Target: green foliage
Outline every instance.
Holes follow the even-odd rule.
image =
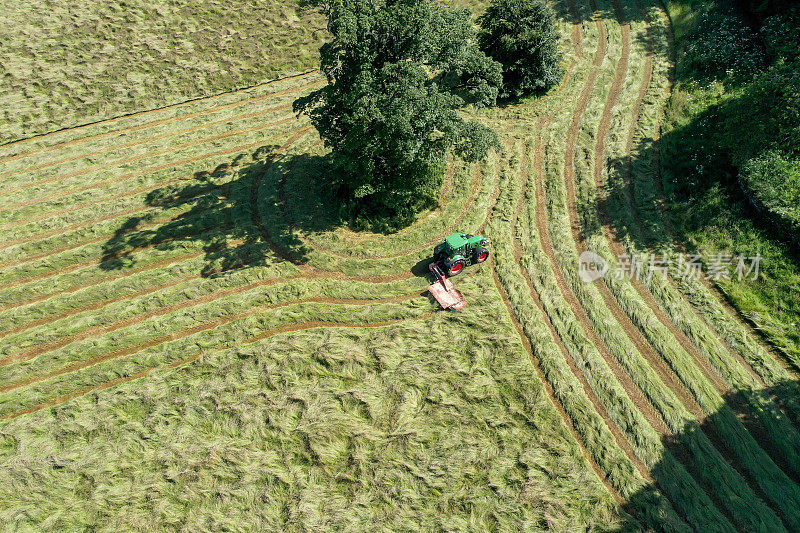
[[[434,1],[388,0],[383,1],[347,0],[329,5],[329,27],[335,39],[321,47],[321,68],[330,82],[327,86],[295,102],[295,110],[307,114],[332,152],[330,158],[334,171],[331,177],[335,192],[346,201],[348,214],[379,230],[393,230],[411,222],[418,211],[433,204],[443,176],[448,150],[453,147],[456,155],[470,162],[484,158],[491,147],[497,145],[496,136],[488,127],[462,119],[456,110],[468,102],[484,107],[494,103],[502,80],[500,66],[481,52],[476,45],[470,10],[447,9]]]
[[[797,235],[800,230],[800,160],[792,159],[777,151],[768,151],[748,161],[742,166],[741,175],[744,184],[754,194],[756,202],[788,224]]]
[[[791,10],[768,17],[762,24],[761,33],[768,51],[773,57],[782,58],[788,60],[797,60],[800,56],[800,6]]]
[[[482,29],[479,36],[481,47],[487,54],[503,65],[504,92],[506,96],[518,97],[535,92],[543,91],[559,83],[565,72],[561,65],[562,55],[558,46],[560,36],[554,11],[542,0],[494,0],[479,20]]]
[[[792,15],[784,14],[764,21],[761,33],[771,54],[778,57],[778,62],[750,81],[740,84],[712,83],[705,86],[694,83],[693,72],[678,68],[678,89],[673,93],[667,113],[669,126],[661,142],[664,184],[672,196],[674,223],[682,238],[708,256],[734,251],[749,256],[762,255],[761,274],[758,280],[724,280],[718,283],[729,300],[776,346],[795,361],[800,353],[800,309],[796,295],[800,287],[800,273],[796,257],[784,241],[775,238],[787,232],[775,232],[774,218],[789,216],[789,210],[783,209],[792,203],[792,186],[777,185],[792,181],[790,160],[797,160],[798,140],[798,65],[791,57],[796,28],[784,23]],[[684,1],[670,2],[669,6],[679,51],[691,46],[698,33],[693,29],[702,9],[718,9],[723,2],[691,6],[698,9],[684,13]],[[777,211],[763,218],[744,198],[736,179],[740,176],[754,199],[763,197],[762,206],[768,210],[767,203]],[[788,194],[785,200],[776,197],[783,193]]]
[[[744,78],[752,75],[762,69],[765,63],[765,57],[756,36],[739,16],[717,9],[701,13],[695,20],[696,25],[688,37],[689,42],[681,59],[682,65],[696,77],[702,79]]]
[[[784,11],[789,5],[798,3],[798,0],[739,0],[740,5],[756,16],[765,16],[770,15]]]
[[[782,150],[800,156],[800,79],[796,64],[784,64],[772,68],[758,78],[721,109],[725,122],[723,143],[731,153],[734,163],[738,165],[768,149]]]

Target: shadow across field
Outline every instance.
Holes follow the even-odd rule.
[[[104,245],[99,267],[105,270],[133,269],[148,250],[198,250],[198,244],[205,258],[202,275],[209,276],[232,269],[265,265],[286,260],[299,264],[308,262],[308,248],[295,235],[286,219],[286,197],[283,185],[290,174],[298,169],[316,165],[324,158],[307,155],[278,155],[278,146],[263,146],[251,154],[240,155],[229,163],[220,165],[213,170],[197,172],[191,179],[152,190],[145,198],[148,213],[128,218]],[[317,231],[328,230],[327,221],[314,220],[314,226]],[[325,173],[320,171],[319,178],[323,178]]]
[[[327,232],[348,225],[330,183],[332,169],[327,157],[311,154],[280,154],[278,146],[263,146],[251,154],[240,155],[229,163],[218,166],[214,170],[197,172],[193,178],[153,190],[145,197],[146,213],[127,218],[103,245],[98,267],[109,271],[134,269],[153,251],[176,251],[185,249],[188,254],[200,253],[205,257],[201,275],[210,276],[233,269],[263,266],[285,260],[299,265],[308,263],[312,247],[299,236]],[[427,266],[433,259],[426,259],[416,264],[398,265],[399,270],[408,270],[418,277],[429,276]]]
[[[728,530],[731,524],[738,530],[746,531],[753,530],[753,523],[746,524],[733,518],[729,508],[743,509],[754,502],[735,500],[711,489],[701,478],[705,470],[704,463],[706,455],[696,452],[691,456],[686,452],[693,442],[698,442],[697,436],[704,432],[726,456],[735,458],[732,465],[744,478],[760,500],[759,506],[769,508],[765,516],[773,518],[772,524],[762,523],[761,531],[776,531],[782,526],[792,530],[784,511],[777,507],[774,494],[767,495],[759,488],[758,483],[739,462],[734,448],[728,441],[720,438],[718,428],[733,417],[741,420],[774,462],[787,475],[785,482],[792,485],[794,489],[798,489],[798,472],[794,472],[787,464],[786,459],[763,429],[763,421],[754,418],[751,410],[741,408],[753,402],[765,402],[771,400],[784,407],[784,411],[772,416],[788,417],[796,428],[800,426],[797,407],[800,403],[800,381],[785,381],[773,387],[760,390],[741,390],[727,394],[723,406],[700,423],[695,422],[686,426],[682,432],[666,437],[662,441],[665,447],[699,482],[719,513],[720,521],[702,524],[688,519],[689,526],[697,531]],[[623,524],[619,531],[639,531],[642,525],[635,518],[636,509],[646,508],[657,489],[655,485],[649,485],[629,498],[624,508],[633,518]],[[660,488],[674,486],[674,481],[660,462],[650,470]],[[684,502],[676,501],[675,495],[681,496],[681,488],[674,488],[671,499],[674,506],[678,511]],[[658,530],[670,531],[665,524],[648,524]],[[727,529],[724,520],[729,522]]]

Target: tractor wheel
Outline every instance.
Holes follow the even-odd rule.
[[[485,262],[489,255],[489,251],[486,248],[482,247],[478,247],[475,251],[475,263],[480,263]]]
[[[458,259],[450,263],[446,263],[447,276],[452,277],[458,275],[463,270],[467,263],[462,259]]]

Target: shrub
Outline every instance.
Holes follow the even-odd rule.
[[[479,37],[481,48],[488,55],[503,65],[504,96],[515,97],[545,90],[559,83],[564,73],[561,63],[562,57],[558,47],[560,37],[554,12],[542,0],[494,0],[479,20],[481,30]]]
[[[754,202],[788,226],[789,230],[796,235],[800,228],[800,160],[791,158],[778,151],[770,150],[746,162],[742,167],[740,176],[743,184],[752,194]]]
[[[796,156],[800,154],[800,86],[800,74],[792,64],[776,65],[765,73],[759,76],[739,95],[724,106],[723,112],[725,116],[725,138],[723,142],[732,153],[732,160],[737,166],[767,150],[776,149]]]
[[[715,10],[698,15],[696,25],[690,36],[683,60],[683,66],[688,69],[693,76],[701,79],[714,78],[719,79],[749,77],[764,67],[765,63],[764,53],[759,44],[757,37],[739,17]]]
[[[765,19],[761,30],[764,41],[770,54],[775,57],[780,57],[789,60],[795,60],[800,58],[800,7],[796,7],[790,11],[772,16]]]

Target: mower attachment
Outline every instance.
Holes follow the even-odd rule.
[[[443,309],[461,310],[466,306],[466,302],[462,294],[455,288],[453,284],[445,275],[438,263],[434,262],[429,265],[429,270],[436,276],[437,280],[429,286],[428,290],[440,304]]]

